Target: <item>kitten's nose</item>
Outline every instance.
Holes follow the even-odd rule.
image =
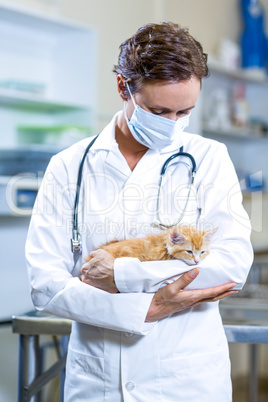
[[[198,259],[196,259],[194,260],[197,265],[200,261],[199,259]]]

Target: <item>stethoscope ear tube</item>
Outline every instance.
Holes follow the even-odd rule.
[[[82,253],[82,250],[81,237],[78,231],[78,210],[80,193],[80,189],[81,185],[83,168],[85,160],[89,150],[92,146],[98,137],[98,134],[89,144],[86,149],[81,160],[78,172],[77,182],[76,189],[76,193],[74,205],[73,222],[73,227],[71,243],[71,249],[73,253],[77,252]]]
[[[186,152],[183,152],[183,146],[182,146],[179,151],[179,152],[172,155],[165,161],[161,169],[158,187],[157,202],[157,207],[156,214],[158,222],[154,222],[152,226],[157,226],[161,228],[171,228],[178,225],[181,221],[185,213],[188,203],[191,191],[192,185],[193,185],[196,172],[196,163],[194,157],[190,154]],[[189,191],[188,189],[187,199],[182,212],[178,219],[173,223],[169,225],[164,224],[161,220],[160,217],[159,207],[160,208],[159,202],[161,190],[162,179],[170,162],[177,157],[185,157],[190,159],[192,166],[191,173],[191,177],[189,185]]]
[[[160,172],[160,176],[163,176],[165,173],[170,161],[177,157],[182,156],[186,157],[190,159],[192,164],[192,175],[196,173],[196,163],[194,157],[190,154],[186,152],[183,152],[183,146],[182,146],[179,151],[179,152],[170,156],[164,163]]]

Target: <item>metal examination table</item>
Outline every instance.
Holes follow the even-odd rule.
[[[268,285],[249,284],[244,287],[244,289],[237,294],[229,298],[224,299],[220,304],[220,310],[223,321],[228,342],[249,343],[249,371],[250,375],[249,382],[249,402],[258,402],[258,344],[264,343],[264,344],[268,343]]]
[[[38,394],[44,385],[65,369],[66,350],[58,350],[58,361],[44,372],[40,372],[39,364],[40,356],[39,339],[40,335],[48,335],[65,337],[69,336],[71,328],[71,321],[38,312],[33,312],[25,315],[13,317],[13,332],[19,334],[19,362],[18,385],[18,402],[24,402],[29,401],[34,402],[38,402]],[[250,402],[257,402],[258,395],[257,380],[257,344],[264,343],[268,343],[268,286],[254,285],[248,285],[238,295],[228,298],[220,303],[220,309],[228,342],[250,343],[250,382],[249,386]],[[60,397],[62,401],[62,391]]]
[[[66,360],[66,348],[61,348],[56,336],[60,336],[64,340],[68,339],[71,329],[71,321],[66,319],[59,318],[55,316],[34,311],[27,314],[19,316],[13,316],[12,321],[13,332],[19,334],[19,356],[18,379],[18,402],[38,402],[41,389],[51,380],[57,375],[64,372]],[[44,372],[40,371],[40,361],[41,357],[40,348],[40,335],[50,335],[53,337],[59,360]],[[60,400],[63,401],[63,387],[61,387],[60,396]]]

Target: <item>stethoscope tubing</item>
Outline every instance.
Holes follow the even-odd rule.
[[[168,166],[171,161],[172,160],[177,157],[182,156],[186,157],[190,159],[192,164],[192,173],[196,174],[196,163],[194,157],[190,154],[186,152],[183,151],[183,147],[182,145],[179,152],[172,155],[165,161],[162,167],[160,172],[160,176],[163,176],[165,173]]]
[[[157,210],[158,226],[165,228],[170,228],[177,225],[181,220],[184,215],[185,211],[187,207],[192,185],[193,184],[196,171],[196,163],[194,157],[190,154],[183,151],[183,145],[178,152],[170,156],[164,163],[160,171],[159,185],[158,189],[157,206]],[[186,157],[190,159],[192,165],[191,174],[191,181],[186,203],[182,212],[179,218],[176,222],[171,225],[166,225],[161,222],[159,214],[159,201],[162,179],[170,162],[174,159],[181,156]],[[98,137],[98,134],[88,145],[85,150],[79,166],[76,189],[76,193],[74,205],[73,220],[73,227],[71,243],[71,248],[73,253],[77,251],[81,254],[82,251],[80,235],[78,229],[78,211],[80,192],[81,184],[82,180],[83,168],[85,161],[87,155],[90,149]]]
[[[98,134],[88,145],[85,150],[79,166],[76,188],[76,193],[74,205],[73,220],[73,226],[71,242],[71,249],[73,253],[77,251],[80,255],[82,253],[81,240],[81,238],[78,229],[78,210],[80,194],[80,191],[82,179],[83,168],[86,157],[90,149],[98,137]]]
[[[158,221],[154,223],[154,226],[158,226],[161,228],[166,229],[171,228],[178,225],[181,221],[185,213],[188,203],[191,191],[192,185],[193,185],[196,172],[196,163],[194,157],[189,153],[183,151],[183,145],[178,152],[170,156],[164,163],[161,169],[158,187],[157,202],[156,213]],[[192,165],[191,174],[191,181],[190,183],[186,202],[182,211],[178,219],[170,225],[162,223],[161,219],[160,218],[159,207],[159,203],[161,188],[162,180],[168,166],[171,161],[178,157],[185,157],[190,159]]]

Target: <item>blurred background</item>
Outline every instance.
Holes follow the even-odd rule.
[[[116,79],[112,70],[117,61],[119,45],[142,25],[151,22],[172,21],[189,28],[190,33],[200,42],[208,55],[210,76],[204,80],[200,97],[191,118],[190,132],[216,139],[226,144],[237,171],[243,193],[244,203],[252,222],[252,239],[255,255],[254,264],[248,280],[247,294],[241,298],[226,302],[221,309],[224,322],[264,325],[268,322],[268,199],[267,192],[268,172],[268,0],[134,0],[0,0],[0,253],[1,257],[0,270],[0,400],[6,402],[15,401],[17,397],[18,335],[12,333],[11,317],[32,310],[24,258],[24,245],[32,206],[44,171],[51,156],[60,150],[83,138],[98,133],[123,106],[116,90]],[[268,401],[268,346],[262,343],[256,347],[250,344],[230,343],[235,402]],[[55,381],[41,398],[45,401],[57,401],[59,384]],[[249,389],[250,380],[254,377],[256,383]],[[49,360],[56,359],[51,349]]]

